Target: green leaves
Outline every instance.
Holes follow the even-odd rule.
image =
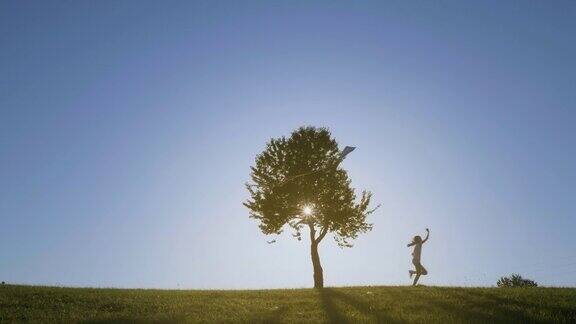
[[[313,226],[319,234],[315,239],[320,242],[327,232],[333,233],[338,244],[343,247],[351,246],[349,241],[356,238],[361,233],[369,231],[373,225],[366,223],[366,217],[375,210],[369,210],[371,193],[364,191],[358,201],[346,171],[340,167],[341,155],[337,142],[332,138],[330,133],[326,128],[302,127],[292,133],[289,138],[281,137],[268,142],[265,150],[256,157],[255,164],[251,169],[252,184],[245,185],[251,196],[244,204],[250,211],[250,217],[258,220],[260,229],[266,234],[280,234],[285,225],[291,227],[296,238],[301,239],[301,231],[304,225]],[[304,216],[302,211],[305,206],[313,206],[313,214]]]
[[[509,277],[501,277],[497,282],[497,286],[500,287],[537,287],[538,285],[535,281],[521,277],[519,274],[513,274]]]

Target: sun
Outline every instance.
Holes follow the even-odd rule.
[[[311,206],[304,206],[303,211],[304,215],[309,216],[312,214],[313,210]]]

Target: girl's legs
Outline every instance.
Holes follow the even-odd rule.
[[[422,275],[427,275],[428,273],[426,269],[420,264],[421,272]]]
[[[417,273],[418,273],[418,267],[419,261],[413,259],[412,262],[415,267],[415,270],[409,270],[409,275],[411,279],[413,275]]]
[[[413,286],[417,286],[416,285],[421,275],[421,273],[416,273],[416,277],[415,277],[413,282]]]
[[[423,267],[419,261],[415,260],[413,260],[413,264],[415,265],[416,269],[415,273],[416,275],[415,279],[414,277],[413,286],[415,286],[416,285],[421,275],[426,275],[428,274],[427,270]]]

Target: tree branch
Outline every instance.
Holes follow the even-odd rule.
[[[313,225],[314,224],[309,223],[308,224],[310,231],[310,237],[311,243],[316,243],[315,234],[316,231]]]
[[[326,226],[324,227],[323,227],[320,233],[320,234],[316,240],[316,243],[320,243],[323,238],[324,238],[328,231],[328,227]]]

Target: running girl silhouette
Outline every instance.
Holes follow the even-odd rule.
[[[415,279],[414,277],[413,286],[416,285],[421,275],[427,275],[428,273],[426,269],[422,265],[420,261],[421,255],[422,245],[428,240],[429,236],[429,230],[430,229],[426,228],[426,233],[427,231],[426,237],[423,241],[420,236],[415,236],[412,242],[407,245],[407,247],[415,246],[412,253],[413,259],[412,257],[412,262],[414,265],[416,270],[409,270],[410,279],[415,273],[416,275]]]

